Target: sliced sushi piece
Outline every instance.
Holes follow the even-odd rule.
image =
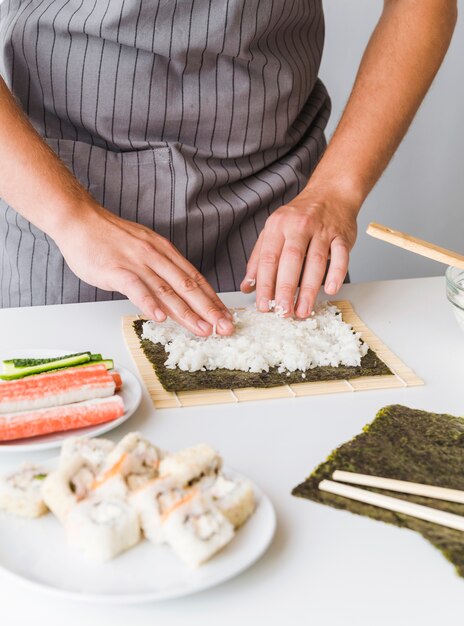
[[[96,476],[90,487],[93,494],[103,494],[110,495],[124,499],[126,498],[129,490],[125,478],[123,471],[124,466],[127,464],[127,453],[123,453],[115,463],[108,466],[106,463],[101,470]]]
[[[124,414],[124,405],[120,396],[113,396],[108,398],[103,398],[61,406],[0,415],[0,441],[7,441],[38,436],[50,433],[83,428],[115,420]]]
[[[75,546],[80,550],[90,559],[100,562],[109,560],[137,544],[141,537],[140,527],[136,510],[126,501],[113,497],[92,496],[82,501],[72,509],[66,519],[65,525],[67,536],[71,544]]]
[[[142,487],[132,492],[129,497],[130,502],[138,512],[141,525],[144,534],[147,539],[153,543],[160,544],[166,542],[163,530],[163,519],[175,505],[188,495],[186,490],[176,485],[172,478],[166,477],[153,480],[147,483]]]
[[[176,554],[188,565],[195,567],[205,562],[231,541],[234,536],[234,527],[205,494],[199,493],[194,493],[178,503],[165,518],[163,524],[163,531],[167,541]]]
[[[41,491],[43,482],[47,475],[47,470],[39,466],[28,463],[23,465],[19,470],[0,479],[0,509],[18,516],[36,518],[46,513],[48,509],[43,499]]]
[[[95,484],[100,465],[86,460],[77,453],[66,458],[60,458],[58,469],[50,473],[43,482],[42,493],[45,503],[57,518],[63,523],[72,508],[78,503],[84,499],[95,495]],[[105,490],[101,491],[100,495],[107,495],[124,499],[127,494],[127,488],[123,479],[119,478],[118,481],[106,483]]]
[[[159,470],[160,476],[170,476],[174,479],[181,485],[192,484],[204,476],[213,476],[217,474],[222,466],[222,460],[218,453],[211,447],[207,444],[200,444],[167,456],[161,461]]]
[[[115,447],[107,457],[105,465],[107,475],[110,479],[117,473],[123,477],[126,481],[129,489],[133,490],[142,487],[145,483],[158,477],[158,472],[161,459],[164,457],[164,453],[157,447],[146,439],[139,432],[133,432],[125,436]],[[103,484],[106,476],[102,476],[99,483]]]
[[[116,384],[113,378],[103,365],[98,364],[86,367],[78,367],[59,370],[55,372],[33,375],[20,380],[7,381],[0,384],[0,413],[6,413],[32,410],[63,405],[98,398],[112,396],[115,392]]]
[[[248,481],[244,480],[235,481],[227,478],[221,474],[212,482],[207,479],[204,485],[205,490],[219,510],[223,513],[232,524],[236,528],[240,527],[253,513],[256,505],[254,491],[252,486]]]
[[[47,506],[57,518],[61,522],[63,523],[67,515],[72,508],[77,503],[78,499],[71,486],[70,479],[68,475],[61,470],[50,473],[45,480],[42,487],[42,496]]]
[[[60,466],[67,466],[71,461],[76,460],[83,462],[90,466],[97,474],[100,471],[108,455],[115,446],[112,441],[102,438],[93,438],[73,436],[68,438],[63,442],[60,455]]]
[[[55,516],[63,523],[69,512],[78,502],[86,497],[91,489],[92,484],[95,478],[95,473],[91,467],[83,461],[74,458],[66,464],[62,462],[58,470],[50,473],[43,482],[42,489],[42,495],[45,503]]]

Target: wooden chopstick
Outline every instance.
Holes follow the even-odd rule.
[[[464,269],[464,256],[453,251],[449,250],[399,231],[394,230],[383,225],[375,223],[370,223],[366,231],[369,235],[419,255],[424,256],[436,261],[462,269]]]
[[[334,482],[329,480],[322,480],[319,484],[319,489],[323,491],[399,513],[460,531],[464,531],[464,517],[400,499],[387,496],[341,483]]]
[[[362,474],[337,470],[332,475],[333,480],[341,482],[382,489],[403,493],[422,496],[452,502],[464,504],[464,491],[454,489],[439,487],[423,484]]]

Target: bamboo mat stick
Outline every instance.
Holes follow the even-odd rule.
[[[464,270],[464,256],[453,251],[438,246],[426,241],[376,223],[370,223],[366,231],[369,235],[419,255],[424,256],[441,263],[459,268]]]
[[[362,486],[371,487],[408,494],[422,496],[445,501],[464,504],[464,491],[453,489],[434,486],[430,485],[380,477],[337,470],[332,475],[333,480],[345,483],[349,483]]]
[[[322,480],[319,484],[319,489],[326,492],[395,512],[464,532],[464,517],[429,507],[369,491],[348,485],[334,482],[327,480]]]

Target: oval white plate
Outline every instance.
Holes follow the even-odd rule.
[[[248,568],[262,556],[270,544],[275,532],[276,521],[274,509],[269,499],[257,486],[253,484],[257,501],[256,511],[227,546],[207,563],[196,569],[191,569],[178,559],[170,548],[164,545],[154,545],[144,540],[134,548],[107,563],[100,564],[87,560],[67,544],[64,531],[52,513],[38,519],[26,519],[0,513],[0,572],[24,584],[56,597],[86,602],[114,604],[131,604],[157,601],[189,595],[215,586],[237,575]],[[225,472],[233,478],[243,477],[235,471],[226,468]]]
[[[142,393],[141,385],[137,378],[128,370],[115,364],[115,370],[119,372],[124,383],[118,395],[124,400],[125,412],[120,418],[103,424],[70,431],[64,431],[36,437],[0,443],[0,454],[5,453],[32,452],[60,447],[62,443],[67,437],[77,434],[81,436],[95,437],[110,431],[114,429],[131,417],[140,404]],[[2,359],[15,358],[47,358],[55,356],[61,356],[72,353],[61,350],[20,350],[9,356],[2,355]]]

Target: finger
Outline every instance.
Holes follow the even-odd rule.
[[[189,306],[174,290],[168,283],[152,272],[152,276],[146,279],[149,284],[150,289],[170,317],[195,335],[205,337],[211,334],[212,330],[212,326],[204,320],[194,311]]]
[[[349,258],[349,247],[342,237],[336,237],[331,244],[331,260],[325,283],[325,292],[329,295],[334,295],[338,292],[344,281],[348,270]]]
[[[279,233],[271,235],[264,233],[259,256],[256,280],[256,299],[258,311],[265,312],[269,311],[269,301],[274,299],[277,274],[280,256],[283,248],[284,240],[283,236]]]
[[[293,314],[294,304],[294,299],[302,269],[306,252],[308,248],[309,237],[301,236],[301,237],[286,240],[282,252],[279,263],[275,294],[276,305],[280,306],[283,315],[289,315]]]
[[[232,321],[233,317],[229,310],[206,279],[177,249],[174,245],[168,242],[168,250],[166,254],[167,259],[175,264],[191,278],[195,281],[208,298],[216,305],[218,309],[222,311],[224,316]]]
[[[139,309],[146,318],[153,319],[158,322],[164,322],[167,317],[160,304],[153,294],[148,286],[144,283],[142,279],[132,272],[124,270],[120,270],[115,278],[115,283],[119,292],[127,296],[132,303]]]
[[[316,234],[310,242],[302,278],[295,312],[297,317],[304,319],[310,315],[312,311],[327,268],[327,262],[329,250],[329,241],[317,235]]]
[[[198,328],[188,327],[197,334],[210,334],[215,326],[219,335],[229,335],[233,333],[235,328],[231,320],[225,317],[222,307],[218,307],[215,300],[204,293],[199,284],[176,265],[165,259],[165,263],[160,263],[156,273],[147,266],[147,270],[157,278],[152,278],[156,295],[161,303],[167,306],[171,312],[181,324],[187,327],[183,320],[190,320]],[[160,278],[163,282],[163,286],[158,285]]]
[[[247,269],[246,274],[240,286],[241,291],[245,293],[250,293],[255,290],[258,265],[263,235],[263,230],[257,240],[250,257],[247,265]]]

